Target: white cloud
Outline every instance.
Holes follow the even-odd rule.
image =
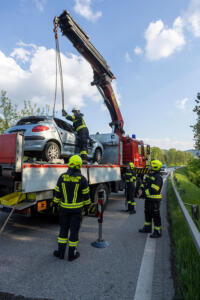
[[[195,37],[200,37],[200,1],[198,0],[192,0],[190,3],[186,13],[184,17],[186,21],[188,29],[192,32]]]
[[[137,55],[142,55],[143,54],[143,50],[138,46],[136,46],[134,50],[134,53]]]
[[[127,63],[131,63],[133,61],[130,56],[128,52],[126,52],[125,57],[125,59]]]
[[[2,52],[0,50],[0,90],[6,90],[9,98],[15,103],[19,105],[23,105],[24,100],[30,100],[43,106],[48,104],[53,108],[53,103],[55,88],[55,49],[47,49],[44,47],[38,47],[34,44],[31,50],[29,44],[28,46],[30,51],[27,51],[24,46],[24,51],[22,51],[22,47],[13,51],[11,56],[7,56]],[[81,57],[76,55],[70,54],[68,56],[61,54],[63,72],[65,99],[65,105],[66,109],[74,105],[84,106],[86,98],[95,101],[100,101],[101,97],[95,86],[91,86],[90,83],[93,79],[93,73],[90,65]],[[57,111],[61,109],[61,104],[60,85],[58,82],[58,90],[59,90],[56,107]],[[25,71],[21,66],[25,59],[28,66]]]
[[[40,10],[42,12],[44,9],[45,3],[46,5],[47,0],[33,0],[38,10]]]
[[[18,59],[22,61],[24,63],[29,61],[29,58],[31,54],[29,51],[23,48],[15,48],[10,55],[12,57],[16,59]]]
[[[176,101],[176,107],[181,110],[186,110],[186,103],[190,100],[188,98],[184,98],[184,99]]]
[[[160,149],[164,149],[168,150],[172,148],[174,148],[177,150],[186,151],[184,150],[192,149],[194,144],[192,140],[185,139],[184,141],[182,140],[172,139],[167,137],[165,138],[156,138],[158,139],[152,138],[142,138],[145,144],[149,144],[152,147],[159,147]]]
[[[91,21],[95,22],[96,20],[102,16],[102,12],[101,11],[97,11],[95,14],[92,10],[91,7],[92,0],[74,0],[75,2],[75,4],[74,9],[76,13],[82,16],[88,20]]]
[[[183,21],[181,17],[177,17],[179,18],[176,18],[173,24],[172,28],[168,28],[167,25],[166,27],[162,21],[163,20],[159,20],[154,23],[152,21],[148,27],[145,33],[145,38],[147,42],[146,47],[146,55],[149,60],[158,60],[162,58],[165,58],[169,56],[176,51],[178,51],[182,49],[182,48],[185,44],[185,40],[183,32]]]

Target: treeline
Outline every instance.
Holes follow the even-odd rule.
[[[7,96],[7,92],[3,90],[1,91],[0,104],[0,134],[4,133],[7,129],[16,124],[16,123],[20,118],[28,116],[44,115],[48,115],[49,113],[50,108],[47,104],[46,107],[38,107],[37,104],[32,104],[30,100],[24,101],[23,108],[19,109],[17,105],[12,103],[12,102]]]
[[[151,147],[151,159],[157,159],[161,161],[162,163],[167,165],[168,167],[173,166],[180,166],[187,165],[189,161],[193,160],[194,158],[194,157],[191,153],[178,150],[174,149],[174,148],[167,150],[163,150],[158,147]]]

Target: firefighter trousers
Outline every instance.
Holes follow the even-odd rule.
[[[85,128],[80,129],[77,133],[78,146],[80,149],[80,154],[83,159],[86,159],[88,155],[88,143],[89,133],[88,128],[85,127]]]
[[[151,226],[153,219],[154,224],[154,228],[156,227],[160,228],[161,226],[160,208],[160,201],[158,200],[153,200],[145,199],[145,205],[144,209],[145,219],[145,224]]]
[[[79,231],[82,219],[82,211],[80,210],[73,211],[68,209],[62,208],[60,210],[59,222],[60,224],[60,231],[58,239],[58,244],[59,242],[63,243],[67,243],[69,231],[70,231],[69,240],[69,246],[74,247],[76,247],[78,244],[79,240],[78,235],[79,237]]]
[[[128,208],[130,211],[135,210],[136,204],[134,197],[135,197],[135,184],[131,182],[132,183],[127,183],[126,186],[126,199],[128,204]]]

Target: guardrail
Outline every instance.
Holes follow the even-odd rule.
[[[170,175],[171,176],[171,180],[173,188],[173,189],[175,193],[181,209],[184,217],[186,221],[192,236],[194,242],[197,250],[200,256],[200,233],[197,228],[190,215],[185,207],[183,202],[176,188],[172,177],[173,173],[172,171]]]

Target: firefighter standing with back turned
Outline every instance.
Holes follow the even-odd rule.
[[[128,208],[127,211],[131,213],[129,214],[133,214],[136,213],[135,207],[136,205],[136,203],[134,199],[135,195],[135,187],[136,175],[134,171],[134,164],[131,162],[130,162],[127,170],[126,171],[125,175],[126,185],[126,199],[128,204]]]
[[[53,207],[54,211],[58,209],[58,205],[60,205],[59,214],[60,232],[58,238],[58,250],[54,251],[53,255],[61,259],[64,259],[66,249],[67,241],[69,246],[68,253],[68,260],[71,261],[79,257],[81,255],[77,251],[77,246],[79,241],[78,236],[81,222],[82,218],[82,208],[88,209],[87,208],[91,202],[89,192],[89,188],[88,183],[85,177],[81,173],[80,169],[82,165],[82,161],[81,157],[77,155],[73,155],[70,159],[68,164],[69,168],[68,171],[60,176],[54,191]],[[68,233],[70,229],[69,241],[68,238]]]
[[[80,149],[80,155],[83,160],[86,161],[88,157],[88,144],[89,132],[87,127],[83,118],[83,115],[78,108],[73,108],[72,110],[73,114],[72,116],[66,113],[67,112],[63,109],[62,111],[62,115],[65,116],[66,119],[71,121],[73,122],[73,126],[77,134],[78,146]]]
[[[146,175],[144,182],[141,187],[143,188],[139,190],[139,195],[140,195],[144,194],[145,198],[145,205],[144,210],[145,218],[144,227],[140,229],[139,230],[140,233],[151,233],[152,231],[152,219],[154,223],[154,229],[153,234],[150,235],[151,238],[157,238],[161,237],[162,233],[161,225],[160,208],[160,204],[162,197],[161,191],[163,183],[163,180],[160,171],[162,164],[159,160],[152,160],[149,168],[151,171],[149,175]]]

